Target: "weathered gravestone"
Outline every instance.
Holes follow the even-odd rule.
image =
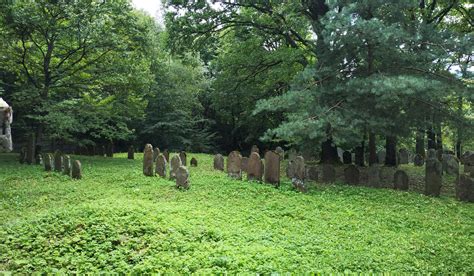
[[[369,167],[368,172],[368,186],[371,187],[379,187],[381,186],[380,167],[375,165],[373,165]]]
[[[472,202],[474,202],[474,179],[471,174],[471,177],[467,174],[462,174],[460,176],[456,186],[456,198],[461,201]]]
[[[296,150],[294,149],[292,149],[288,151],[288,160],[291,161],[292,161],[298,156]]]
[[[295,167],[294,164],[296,157],[293,159],[289,160],[288,164],[286,168],[286,176],[291,180],[294,176],[295,172],[294,171]]]
[[[276,147],[275,151],[280,157],[280,161],[284,160],[285,152],[282,147],[278,146],[279,147]]]
[[[187,166],[187,155],[185,151],[181,151],[179,154],[180,159],[183,166]]]
[[[184,189],[188,189],[190,185],[189,180],[189,173],[188,169],[184,166],[180,166],[176,171],[176,187],[179,188]]]
[[[441,162],[437,159],[437,155],[435,149],[430,149],[428,152],[428,156],[426,160],[425,169],[425,195],[432,196],[439,196],[440,194],[442,183],[442,166]]]
[[[292,179],[291,179],[293,187],[297,190],[301,192],[307,192],[307,188],[305,184],[305,179],[306,171],[304,158],[301,156],[297,156],[293,163],[294,169],[294,174]]]
[[[247,180],[250,181],[262,181],[263,172],[262,161],[259,154],[255,152],[251,152],[247,167]]]
[[[242,178],[242,173],[241,175],[242,167],[242,158],[241,154],[237,151],[232,151],[229,155],[227,159],[227,172],[228,176],[237,179],[241,180]]]
[[[408,164],[409,160],[409,153],[407,149],[403,148],[402,147],[399,151],[399,164]]]
[[[197,167],[198,166],[198,162],[196,158],[192,157],[194,158],[191,158],[190,163],[191,166],[193,167]]]
[[[57,172],[61,172],[63,168],[62,167],[62,154],[61,152],[57,150],[54,155],[54,170]]]
[[[470,151],[467,152],[462,155],[462,159],[464,166],[464,172],[467,173],[474,173],[474,152]]]
[[[43,158],[41,154],[36,154],[36,158],[35,163],[39,165],[42,165],[43,163]]]
[[[168,149],[165,149],[163,153],[163,157],[164,156],[166,161],[167,161],[168,164],[170,160],[169,156],[169,152]]]
[[[393,179],[394,189],[399,190],[403,190],[405,191],[409,189],[409,178],[406,172],[402,170],[397,170],[394,175],[394,181]]]
[[[157,158],[160,154],[160,149],[157,147],[155,147],[153,151],[153,161],[156,161]]]
[[[358,185],[359,183],[360,176],[360,172],[358,168],[354,165],[349,165],[348,167],[344,169],[344,178],[346,183],[352,185]]]
[[[318,167],[316,166],[306,166],[306,175],[305,179],[309,180],[310,181],[318,181],[319,174]]]
[[[420,154],[416,154],[414,158],[414,165],[417,166],[423,166],[424,164],[424,157]]]
[[[249,159],[248,157],[242,157],[242,170],[243,172],[247,172],[248,165]]]
[[[443,154],[442,161],[442,171],[450,175],[458,175],[459,173],[459,164],[457,159],[454,155],[450,154]]]
[[[170,167],[170,179],[176,179],[178,169],[182,166],[182,163],[180,158],[179,155],[175,155],[171,158]]]
[[[269,183],[277,187],[280,185],[280,158],[278,154],[276,152],[272,151],[267,151],[264,157],[265,161],[264,182]]]
[[[146,144],[144,149],[143,164],[143,174],[146,176],[154,176],[153,167],[153,146],[150,144]]]
[[[35,134],[33,133],[31,134],[30,134],[27,145],[26,163],[29,164],[34,164],[35,162],[35,153],[36,143]]]
[[[45,171],[51,171],[53,166],[53,158],[51,154],[50,153],[46,153],[48,154],[45,154],[45,157],[43,161],[44,163],[44,167]]]
[[[260,153],[260,151],[257,145],[253,145],[251,148],[251,153],[256,152],[256,153]]]
[[[79,160],[75,160],[72,164],[72,178],[75,179],[81,179],[82,177],[82,169],[81,162]]]
[[[163,154],[160,154],[157,158],[155,162],[155,173],[159,175],[161,177],[166,177],[166,170],[167,162]]]
[[[19,157],[19,161],[22,165],[23,164],[27,161],[27,151],[26,147],[22,147],[20,150]]]
[[[216,170],[224,171],[224,157],[220,154],[216,154],[214,157],[213,164],[213,168]]]
[[[133,160],[134,158],[134,156],[135,150],[133,146],[129,146],[128,151],[128,159]]]
[[[344,151],[342,155],[343,163],[346,164],[351,164],[352,162],[352,156],[351,152],[347,151]]]
[[[71,160],[69,155],[65,155],[64,157],[63,155],[63,174],[70,176],[71,174]]]
[[[323,164],[322,167],[322,181],[326,183],[331,183],[335,181],[336,177],[336,171],[334,166],[330,164]]]
[[[385,163],[386,151],[384,150],[382,150],[378,152],[377,155],[378,162],[379,164],[383,164]]]

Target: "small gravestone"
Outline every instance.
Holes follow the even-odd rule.
[[[470,202],[474,202],[474,179],[473,177],[466,174],[465,174],[460,175],[460,176],[456,186],[456,198],[461,201]]]
[[[81,162],[79,160],[75,160],[72,164],[72,178],[75,179],[81,179],[82,177],[82,173]]]
[[[133,146],[130,146],[128,149],[128,159],[133,160],[134,158],[134,156],[135,150]]]
[[[238,151],[232,151],[229,155],[227,159],[227,172],[228,176],[237,179],[241,180],[242,178],[242,173],[241,175],[242,167],[242,157]]]
[[[163,154],[160,154],[157,158],[155,164],[155,173],[159,175],[161,177],[166,177],[166,170],[167,162]]]
[[[335,181],[336,177],[336,173],[335,168],[333,165],[329,164],[323,164],[322,167],[322,181],[326,183],[331,183]]]
[[[318,167],[316,166],[306,166],[306,176],[305,178],[310,181],[318,181],[319,174]]]
[[[61,172],[63,168],[62,167],[62,154],[61,152],[57,150],[54,155],[54,170],[57,172]]]
[[[41,154],[37,154],[36,157],[35,163],[38,165],[42,165],[43,163],[43,158]]]
[[[35,162],[35,153],[36,143],[35,134],[33,133],[31,134],[30,134],[27,145],[26,162],[28,164],[34,164]]]
[[[359,170],[356,166],[351,164],[346,168],[344,170],[344,178],[346,183],[352,185],[358,185],[359,183],[360,174]]]
[[[425,195],[432,196],[439,196],[440,194],[442,183],[442,166],[441,162],[437,158],[436,152],[433,148],[428,151],[428,156],[426,160],[425,169]]]
[[[280,185],[280,160],[279,156],[276,152],[272,151],[267,151],[264,158],[265,162],[264,181],[277,187]]]
[[[111,157],[109,158],[113,157],[114,149],[114,145],[112,141],[111,141],[107,144],[106,151],[106,157]]]
[[[457,159],[454,155],[450,154],[443,154],[442,165],[443,172],[444,172],[450,175],[458,175],[459,173],[459,164]]]
[[[406,172],[402,170],[397,170],[394,175],[394,179],[393,181],[394,185],[394,189],[399,190],[403,190],[405,191],[409,189],[409,178]]]
[[[181,160],[181,162],[183,166],[187,166],[187,155],[185,151],[181,151],[179,154],[179,156]]]
[[[292,179],[291,179],[293,187],[297,190],[301,192],[307,192],[307,188],[305,184],[305,179],[306,171],[304,158],[301,156],[297,156],[293,163],[294,169],[294,174]]]
[[[151,144],[146,144],[144,149],[143,162],[143,174],[146,176],[154,176],[153,167],[153,148]]]
[[[279,147],[276,147],[275,151],[278,155],[279,153],[280,159],[280,161],[284,160],[285,154],[285,152],[282,147],[278,146]]]
[[[51,154],[49,153],[48,153],[44,155],[45,157],[43,161],[44,163],[44,167],[45,171],[52,171],[53,163],[53,158]]]
[[[63,174],[70,176],[71,174],[71,160],[69,155],[65,155],[64,157],[63,155]]]
[[[291,160],[290,159],[286,168],[286,173],[287,177],[291,180],[294,176],[295,172],[294,159]]]
[[[167,161],[168,164],[170,160],[169,156],[169,152],[168,149],[165,149],[163,153],[163,157],[164,156],[166,161]]]
[[[414,161],[413,162],[415,166],[423,166],[424,164],[424,157],[420,154],[416,154],[414,158]]]
[[[343,163],[346,164],[351,164],[352,162],[352,156],[351,152],[347,151],[344,151],[342,155]]]
[[[249,160],[247,166],[247,180],[250,181],[262,181],[263,171],[264,171],[262,166],[263,164],[262,162],[259,154],[255,152],[251,152]]]
[[[19,161],[22,165],[23,164],[26,162],[27,158],[27,151],[26,147],[22,147],[20,150],[19,157]]]
[[[386,151],[384,150],[382,150],[378,152],[377,155],[378,162],[379,164],[383,164],[385,163]]]
[[[182,189],[188,189],[190,184],[189,181],[189,173],[188,169],[184,166],[180,166],[176,171],[176,187]]]
[[[375,165],[373,165],[369,167],[368,172],[368,186],[371,187],[379,187],[381,186],[380,181],[381,183],[380,171],[380,167]]]
[[[255,153],[260,153],[260,151],[257,145],[253,145],[251,148],[251,149],[250,153],[257,152]]]
[[[399,151],[399,164],[408,164],[409,160],[409,153],[407,149],[403,148],[402,147]]]
[[[153,161],[155,162],[157,158],[160,154],[160,149],[157,147],[155,147],[153,151]]]
[[[182,166],[182,163],[180,158],[179,155],[175,155],[171,158],[170,167],[170,179],[176,179],[176,175],[178,170],[178,168]]]
[[[216,154],[214,157],[213,164],[213,168],[216,170],[224,171],[224,157],[220,154]]]
[[[242,157],[242,170],[243,172],[247,172],[248,165],[249,159],[248,157]]]
[[[198,166],[198,162],[196,158],[192,157],[194,158],[191,158],[190,163],[191,167],[197,167]]]

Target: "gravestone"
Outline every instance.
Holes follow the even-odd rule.
[[[409,160],[409,153],[407,149],[403,148],[402,147],[399,151],[399,164],[408,164]]]
[[[380,164],[384,164],[385,163],[386,151],[384,150],[380,150],[377,154],[378,163]]]
[[[450,154],[443,154],[442,162],[442,166],[443,172],[444,172],[450,175],[458,175],[459,173],[459,164],[457,159],[454,155]]]
[[[214,156],[213,165],[214,169],[217,170],[224,171],[224,158],[221,154],[217,154]]]
[[[305,184],[305,179],[306,171],[304,158],[301,156],[297,156],[293,163],[294,169],[294,174],[292,179],[291,179],[293,187],[297,190],[301,192],[307,192],[307,188]]]
[[[263,173],[262,161],[259,154],[255,152],[254,152],[250,154],[250,156],[247,167],[247,180],[250,181],[257,181],[261,182]]]
[[[343,163],[346,164],[351,164],[352,162],[352,156],[351,152],[347,151],[344,151],[342,155]]]
[[[35,163],[38,165],[42,165],[43,163],[43,158],[41,154],[37,154],[36,157]]]
[[[350,185],[357,185],[359,184],[360,174],[359,170],[356,166],[351,164],[351,165],[344,169],[344,178],[346,183]]]
[[[399,190],[403,190],[405,191],[409,189],[409,178],[406,172],[402,170],[397,170],[394,175],[394,181],[393,179],[394,189]]]
[[[64,157],[63,155],[63,165],[64,163],[63,170],[63,174],[70,176],[71,174],[71,160],[69,155],[65,155]]]
[[[279,147],[276,147],[275,151],[278,155],[279,153],[280,159],[280,161],[284,160],[285,152],[282,147],[278,146]]]
[[[163,153],[163,157],[164,156],[166,161],[167,161],[168,164],[170,159],[169,157],[169,153],[168,149],[165,149]]]
[[[242,157],[242,170],[243,172],[247,172],[248,165],[249,159],[248,157]]]
[[[264,181],[277,187],[280,185],[280,158],[278,154],[276,152],[272,151],[267,151],[264,158],[265,160]]]
[[[75,160],[72,164],[72,178],[75,179],[81,179],[82,177],[82,169],[81,162],[79,160]]]
[[[305,179],[309,180],[310,181],[318,181],[319,174],[318,167],[316,166],[306,166],[306,175]]]
[[[62,167],[62,154],[61,152],[57,150],[54,155],[54,170],[57,172],[61,172],[63,168]]]
[[[292,161],[298,156],[296,150],[294,149],[292,149],[288,151],[288,160],[291,161]]]
[[[375,165],[373,165],[369,167],[368,172],[368,186],[371,187],[380,187],[381,185],[380,167]]]
[[[423,166],[424,164],[424,157],[420,154],[416,154],[414,158],[414,162],[413,160],[415,166]]]
[[[150,144],[146,144],[144,149],[143,162],[143,174],[146,176],[154,176],[153,165],[153,146]]]
[[[107,144],[106,151],[106,156],[111,158],[112,156],[113,158],[114,149],[114,145],[112,141],[111,141]]]
[[[128,159],[133,160],[134,158],[134,154],[135,150],[133,146],[129,146],[128,151]]]
[[[170,167],[170,178],[171,180],[176,179],[178,169],[182,166],[182,163],[180,158],[179,155],[175,155],[171,158]]]
[[[35,162],[35,153],[36,143],[35,134],[33,133],[29,135],[27,146],[26,163],[29,164],[34,164]]]
[[[51,154],[49,153],[48,153],[44,155],[45,157],[43,161],[44,163],[44,167],[45,171],[52,171],[53,165],[53,158]]]
[[[242,157],[238,151],[232,151],[229,155],[227,159],[227,172],[228,176],[236,179],[241,180],[242,178],[242,173],[241,175],[242,167]]]
[[[167,162],[163,154],[160,154],[157,158],[155,162],[155,173],[159,175],[161,177],[166,177],[166,170]]]
[[[295,159],[289,160],[288,164],[286,168],[286,173],[287,177],[291,180],[294,176],[295,172],[294,169],[295,171],[294,161],[295,163],[296,156]]]
[[[20,150],[19,157],[19,161],[22,165],[23,164],[27,161],[27,151],[26,147],[22,147]]]
[[[180,159],[182,164],[182,166],[185,166],[186,168],[187,164],[187,155],[185,151],[181,151],[179,154]]]
[[[192,157],[194,158],[191,158],[190,163],[191,167],[197,167],[198,166],[198,162],[196,158]]]
[[[184,166],[180,166],[176,171],[176,187],[182,189],[189,189],[190,184],[189,179],[189,173],[188,169]]]
[[[473,177],[466,174],[465,174],[460,175],[460,176],[456,186],[456,198],[461,201],[470,202],[474,202],[474,179]]]
[[[344,150],[342,148],[338,147],[336,148],[338,157],[340,161],[340,162],[344,162],[343,161]]]
[[[322,167],[322,181],[326,183],[331,183],[335,181],[336,177],[336,173],[335,168],[333,165],[329,164],[323,164]]]
[[[253,145],[251,148],[251,152],[249,153],[257,152],[255,153],[260,153],[260,151],[257,145]]]
[[[432,196],[439,196],[440,194],[442,183],[442,166],[441,162],[437,158],[437,152],[433,149],[428,150],[428,156],[425,163],[425,195]]]
[[[469,173],[473,174],[474,172],[474,152],[472,151],[467,151],[469,152],[465,152],[462,157],[462,161],[464,165],[464,173]]]
[[[160,154],[160,149],[157,147],[155,147],[153,151],[153,161],[155,162],[157,158]]]
[[[443,149],[440,149],[436,150],[436,156],[439,161],[442,162]]]

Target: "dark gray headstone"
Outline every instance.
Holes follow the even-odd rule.
[[[379,187],[381,186],[380,167],[375,165],[373,165],[369,167],[368,172],[368,186],[371,187]]]
[[[166,172],[167,162],[163,154],[160,154],[157,158],[155,162],[155,173],[159,175],[161,177],[166,177]]]
[[[273,185],[277,188],[280,184],[280,158],[278,154],[276,152],[272,151],[267,151],[265,155],[265,162],[264,181]]]
[[[236,179],[241,180],[242,178],[242,158],[241,154],[237,151],[232,151],[229,155],[227,159],[227,172],[228,176]]]
[[[247,167],[247,180],[250,181],[262,181],[263,171],[262,162],[259,154],[255,152],[254,152],[250,154],[250,156]]]
[[[189,173],[188,169],[184,166],[180,166],[176,171],[176,187],[182,189],[189,189],[190,184],[189,179]]]
[[[474,202],[474,179],[473,177],[466,174],[461,174],[463,175],[460,175],[458,183],[457,181],[456,192],[456,198],[461,201],[472,202]]]
[[[128,159],[133,160],[134,158],[134,156],[135,150],[133,146],[130,146],[128,149]]]
[[[409,153],[407,149],[403,148],[402,147],[399,151],[399,164],[408,164],[409,160]]]
[[[344,178],[346,183],[352,185],[357,185],[359,184],[360,174],[359,169],[354,165],[349,165],[348,167],[344,169]]]
[[[81,162],[79,160],[75,160],[72,164],[72,178],[75,179],[81,179],[82,177],[82,169]]]
[[[291,180],[294,176],[295,172],[294,170],[295,170],[294,162],[296,158],[295,156],[295,158],[288,161],[288,164],[286,168],[286,173],[287,177]]]
[[[70,176],[71,174],[71,160],[69,155],[65,155],[64,157],[63,155],[63,174]]]
[[[443,172],[444,172],[451,175],[459,175],[459,164],[457,159],[454,155],[450,154],[443,154],[442,164]]]
[[[62,165],[62,154],[61,152],[57,150],[54,155],[54,170],[57,172],[61,172],[63,170]]]
[[[176,178],[178,169],[182,166],[182,163],[180,158],[179,155],[175,155],[171,158],[170,167],[170,179],[174,179]]]
[[[156,161],[157,158],[160,154],[160,149],[157,147],[156,146],[153,150],[153,161]]]
[[[48,153],[44,155],[45,157],[43,161],[44,163],[44,167],[45,171],[52,171],[53,165],[53,156],[49,153]]]
[[[441,191],[442,181],[442,166],[441,162],[437,159],[436,151],[431,148],[428,152],[428,156],[426,160],[425,169],[425,195],[432,196],[439,196]]]
[[[242,157],[242,170],[243,172],[247,172],[248,165],[249,159],[248,157]]]
[[[181,160],[182,166],[185,166],[186,168],[187,164],[187,155],[185,151],[181,151],[179,154],[179,156]]]
[[[335,168],[333,165],[329,164],[323,164],[322,167],[322,181],[326,183],[331,183],[335,181],[336,177],[336,173]]]
[[[27,151],[26,147],[22,147],[20,150],[19,157],[19,161],[22,165],[23,164],[27,161]]]
[[[194,158],[191,158],[190,163],[191,167],[197,167],[198,166],[198,162],[196,158],[192,157]]]
[[[297,190],[301,192],[307,192],[308,189],[306,185],[305,186],[305,181],[306,171],[304,158],[301,156],[297,156],[293,163],[294,169],[294,174],[292,179],[291,179],[293,187]]]
[[[409,178],[406,172],[402,170],[397,170],[394,175],[394,179],[393,181],[394,185],[394,189],[399,190],[403,190],[405,191],[409,189]]]
[[[165,158],[167,162],[168,164],[170,160],[169,156],[169,152],[166,148],[163,153],[163,155]]]
[[[151,144],[146,144],[144,149],[143,164],[143,174],[146,176],[154,176],[153,165],[153,148]]]
[[[318,167],[316,166],[306,166],[306,179],[310,181],[318,181],[319,174]]]
[[[217,154],[214,156],[213,165],[214,169],[217,170],[224,171],[224,158],[221,154]]]
[[[424,164],[424,157],[422,155],[418,154],[416,154],[414,158],[414,162],[413,160],[415,166],[423,166]]]

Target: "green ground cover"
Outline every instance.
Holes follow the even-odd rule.
[[[199,168],[190,168],[191,189],[187,191],[176,190],[172,181],[142,175],[141,160],[127,160],[125,154],[119,154],[113,159],[79,156],[83,164],[84,179],[76,181],[57,173],[47,173],[39,166],[19,165],[14,154],[0,155],[0,271],[23,272],[145,272],[204,273],[239,272],[258,273],[359,271],[424,272],[474,272],[474,205],[456,201],[453,197],[444,195],[440,198],[426,197],[418,193],[341,185],[315,185],[308,194],[295,193],[287,179],[278,190],[268,185],[228,179],[223,172],[212,171],[212,155],[189,154],[187,158],[196,157],[199,162]]]

